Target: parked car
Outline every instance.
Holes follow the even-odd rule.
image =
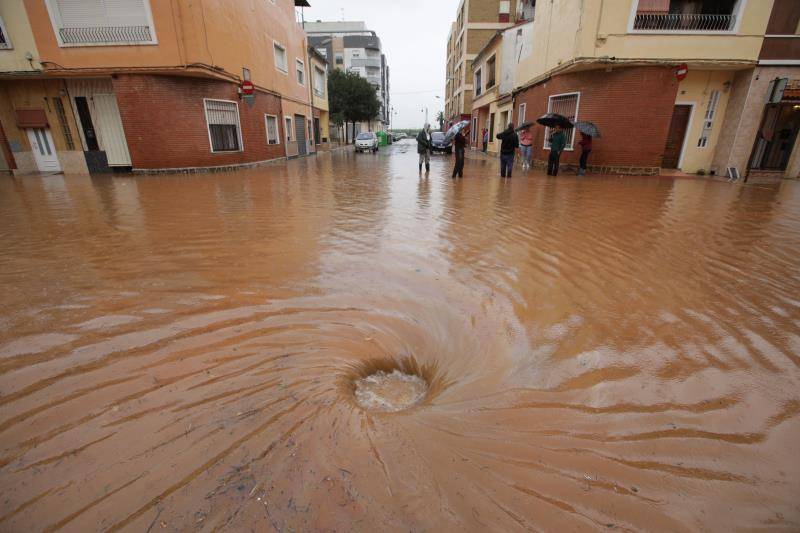
[[[368,151],[377,152],[379,148],[379,141],[377,135],[372,132],[362,132],[357,135],[355,143],[355,152],[363,152]]]
[[[451,154],[452,152],[452,141],[445,141],[445,133],[438,131],[432,133],[432,152],[441,152]]]
[[[395,141],[399,141],[403,140],[407,138],[407,136],[406,134],[401,132],[402,133],[394,133],[392,134]]]

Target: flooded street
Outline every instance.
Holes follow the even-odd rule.
[[[745,186],[698,179],[543,176],[499,178],[496,160],[468,159],[464,179],[451,181],[452,158],[435,156],[429,180],[418,180],[416,145],[401,142],[374,155],[341,151],[232,173],[160,176],[0,178],[0,303],[0,530],[287,531],[741,530],[798,531],[800,519],[800,182]],[[382,390],[393,398],[375,402]]]

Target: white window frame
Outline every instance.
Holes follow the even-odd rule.
[[[326,87],[327,83],[325,70],[315,65],[313,66],[314,73],[314,81],[313,79],[314,84],[313,89],[315,95],[321,98],[324,98],[326,91]],[[322,87],[321,91],[317,91],[316,84],[316,77],[317,73],[321,73],[322,77]]]
[[[241,122],[239,112],[238,102],[230,100],[208,98],[204,98],[203,101],[205,118],[207,127],[207,131],[211,153],[222,153],[220,154],[243,152],[244,148],[242,133]],[[210,131],[210,125],[208,121],[208,117],[207,102],[222,102],[234,104],[236,110],[237,132],[239,143],[239,150],[214,150],[213,143]]]
[[[286,143],[293,142],[293,133],[294,129],[293,118],[290,116],[284,116],[284,121]]]
[[[287,52],[286,47],[279,42],[273,39],[273,54],[275,67],[277,71],[282,73],[288,75],[288,56]],[[283,51],[285,60],[285,70],[280,67],[278,60],[277,49],[281,49]]]
[[[577,95],[575,114],[575,121],[577,121],[579,117],[579,113],[581,94],[580,90],[571,92],[556,94],[548,96],[548,102],[547,113],[552,113],[552,99],[557,97]],[[576,128],[572,128],[572,134],[571,138],[565,147],[563,151],[574,151],[574,139],[575,141]],[[546,126],[545,131],[543,149],[550,150],[549,141],[550,133],[551,129]]]
[[[631,10],[628,23],[627,33],[632,34],[649,34],[653,35],[664,34],[673,34],[678,35],[682,34],[719,35],[723,35],[738,34],[740,27],[744,10],[748,0],[738,0],[738,4],[736,10],[734,27],[729,30],[658,30],[634,29],[635,20],[640,0],[633,0],[631,3]]]
[[[52,27],[59,47],[65,48],[78,47],[126,46],[150,46],[159,44],[151,8],[150,0],[143,0],[143,3],[148,24],[152,38],[150,41],[130,42],[96,43],[64,43],[59,30],[62,26],[59,9],[54,8],[52,4],[53,0],[45,0],[45,4],[50,18]]]
[[[268,146],[275,146],[281,144],[280,133],[280,121],[278,115],[265,114],[265,130],[267,141]],[[274,143],[271,143],[269,134],[268,119],[273,117],[275,120],[277,131],[277,136]]]
[[[6,42],[4,44],[0,42],[0,50],[9,50],[13,49],[13,44],[10,37],[7,29],[1,16],[0,19],[0,30],[1,30]]]
[[[299,58],[296,58],[295,68],[295,72],[298,84],[305,86],[306,76],[305,65],[304,61]],[[298,74],[302,72],[302,81],[300,80]]]
[[[483,82],[484,82],[482,74],[483,64],[480,68],[475,69],[473,83],[473,88],[476,93],[476,96],[479,97],[484,94],[483,87]],[[480,74],[480,82],[477,82]]]
[[[517,126],[521,126],[525,121],[526,111],[527,107],[527,103],[521,103],[518,109],[518,121]]]

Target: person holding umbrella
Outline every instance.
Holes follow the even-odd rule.
[[[593,138],[600,136],[600,131],[594,123],[586,121],[579,121],[575,123],[576,129],[580,132],[581,138],[578,144],[581,146],[581,152],[579,165],[579,169],[577,175],[581,176],[585,175],[588,157],[592,150],[592,144]]]
[[[548,160],[548,165],[547,174],[551,176],[557,176],[558,174],[561,153],[564,149],[566,144],[566,137],[560,124],[556,124],[553,129],[554,133],[549,137],[550,147],[550,154]]]
[[[516,150],[519,146],[519,139],[517,134],[514,129],[513,123],[509,123],[507,128],[495,137],[501,141],[500,155],[501,177],[506,177],[511,178],[515,154]]]
[[[455,126],[450,130],[456,129],[456,132],[453,138],[453,144],[455,151],[455,164],[452,175],[453,180],[457,177],[463,177],[463,170],[465,159],[465,149],[468,137],[467,136],[469,129],[469,122],[465,121],[464,122]],[[449,130],[446,139],[451,135]],[[457,127],[461,125],[461,129]]]

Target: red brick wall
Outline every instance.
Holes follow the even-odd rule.
[[[253,107],[238,99],[236,83],[198,78],[131,74],[119,74],[112,79],[134,169],[148,169],[219,166],[247,163],[283,157],[285,153],[281,100],[278,96],[257,91]],[[238,102],[244,151],[212,154],[204,111],[204,98],[224,99]],[[278,116],[281,144],[267,145],[264,113]]]
[[[577,119],[592,121],[599,127],[603,138],[593,140],[593,150],[589,160],[589,166],[624,167],[660,167],[677,91],[678,83],[671,67],[649,67],[617,67],[609,73],[604,70],[594,70],[558,75],[545,82],[525,90],[515,96],[514,119],[516,123],[520,104],[526,103],[526,120],[533,120],[547,112],[548,96],[577,91],[581,92]],[[534,159],[546,160],[550,151],[543,149],[545,128],[537,125],[534,129]],[[576,132],[574,152],[562,152],[561,163],[571,163],[577,165],[580,153],[577,143],[580,137]]]

